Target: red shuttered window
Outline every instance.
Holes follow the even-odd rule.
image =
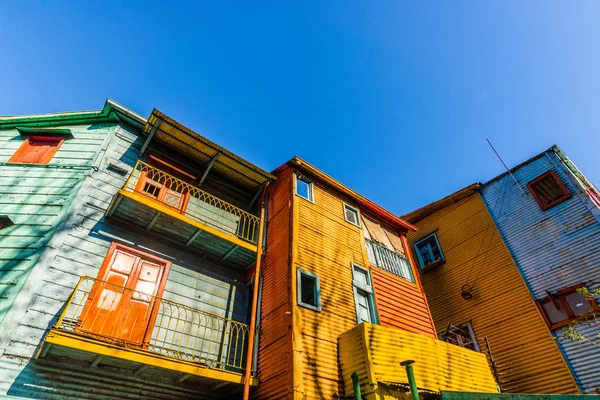
[[[24,142],[7,162],[37,164],[48,164],[64,141],[64,137],[59,137],[29,136]]]

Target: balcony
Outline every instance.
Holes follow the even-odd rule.
[[[199,251],[210,256],[223,264],[243,269],[247,268],[254,263],[257,246],[260,218],[245,211],[192,185],[142,161],[138,161],[132,171],[123,188],[119,189],[106,215],[149,232],[156,234],[176,243]]]
[[[401,254],[388,248],[379,242],[366,238],[365,239],[368,256],[370,263],[398,276],[402,277],[414,283],[414,279],[409,260]]]
[[[57,323],[48,334],[38,354],[39,358],[64,361],[65,357],[76,361],[79,366],[83,361],[91,367],[100,367],[130,371],[130,376],[165,378],[175,383],[185,383],[214,389],[226,386],[234,393],[242,387],[249,327],[242,323],[157,297],[92,278],[82,276],[70,297]],[[251,384],[256,386],[257,380],[252,378]]]
[[[455,391],[466,392],[497,393],[496,383],[484,354],[463,348],[423,335],[367,323],[363,323],[339,336],[338,340],[340,370],[342,374],[346,397],[354,395],[351,376],[354,372],[358,374],[363,399],[398,398],[398,393],[408,391],[408,380],[405,369],[399,364],[406,360],[414,360],[413,368],[418,390],[428,392]]]

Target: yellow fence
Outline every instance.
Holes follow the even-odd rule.
[[[143,350],[182,360],[196,362],[211,368],[216,368],[242,373],[245,364],[245,349],[247,345],[248,325],[190,307],[97,279],[83,276],[78,283],[57,323],[56,328],[91,337],[114,345]]]
[[[125,190],[144,195],[179,212],[183,215],[224,232],[238,237],[256,245],[260,218],[249,213],[190,184],[148,164],[138,160],[124,187]]]

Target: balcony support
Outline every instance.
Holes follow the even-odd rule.
[[[149,134],[140,151],[139,156],[143,156],[149,144],[156,132],[162,121],[163,120],[157,119],[156,123],[152,128]]]
[[[141,375],[148,367],[149,369],[149,365],[144,365],[139,368],[133,373],[133,376],[137,377]]]
[[[221,259],[221,261],[224,261],[232,255],[238,247],[237,245],[234,245],[231,249],[227,251],[227,252]]]
[[[214,164],[218,158],[221,154],[220,152],[217,152],[212,158],[208,164],[205,171],[202,176],[198,183],[198,187],[200,187],[203,183]]]
[[[248,346],[246,361],[246,367],[244,379],[244,383],[243,400],[248,400],[251,381],[251,372],[253,363],[253,359],[255,340],[255,336],[257,313],[257,305],[258,301],[262,254],[263,244],[263,236],[265,221],[265,210],[264,195],[269,183],[266,183],[261,194],[261,205],[259,229],[257,248],[253,290],[253,298],[251,310],[251,317],[249,325]]]
[[[198,237],[200,237],[203,232],[201,229],[198,229],[190,238],[187,242],[186,241],[185,247],[189,247]]]
[[[156,223],[161,215],[161,211],[157,211],[152,219],[148,225],[145,229],[146,231],[150,231],[152,228]]]
[[[103,355],[98,355],[92,363],[91,362],[90,368],[94,368],[95,367],[101,362],[104,357]]]

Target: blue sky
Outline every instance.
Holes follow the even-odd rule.
[[[0,81],[0,115],[10,115],[100,109],[107,96],[146,116],[154,107],[269,171],[296,154],[393,212],[404,213],[477,181],[484,181],[504,171],[484,139],[489,137],[510,167],[557,143],[595,184],[600,182],[596,153],[600,143],[600,1],[451,1],[434,3],[390,1],[213,2],[30,2],[22,1],[5,3],[0,14],[0,47],[2,54]]]

